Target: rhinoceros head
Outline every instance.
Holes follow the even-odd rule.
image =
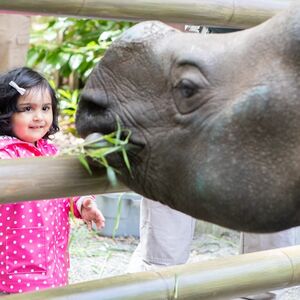
[[[132,131],[131,144],[138,146],[129,152],[133,176],[129,176],[126,168],[122,167],[122,180],[135,191],[198,218],[242,231],[264,232],[280,230],[300,224],[300,5],[278,15],[257,27],[233,33],[203,35],[180,32],[160,22],[143,22],[130,29],[119,39],[115,41],[92,73],[83,92],[77,116],[77,128],[83,137],[92,132],[108,133],[116,129],[116,118],[120,118],[121,126]],[[113,159],[111,163],[118,166],[119,160]]]

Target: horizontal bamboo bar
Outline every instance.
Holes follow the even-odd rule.
[[[128,191],[128,188],[124,186],[120,181],[117,187],[112,187],[107,178],[104,168],[97,171],[93,171],[93,176],[90,176],[87,171],[82,165],[76,157],[63,156],[61,157],[52,157],[0,160],[0,203],[15,202],[26,200],[41,199],[47,199],[59,197],[81,195],[98,194],[111,192]]]
[[[300,283],[300,246],[290,247],[235,256],[197,263],[173,267],[169,267],[155,272],[145,272],[125,275],[71,285],[66,287],[47,290],[35,293],[9,296],[7,299],[37,300],[39,299],[58,300],[77,300],[81,299],[98,300],[126,300],[185,299],[210,300],[231,299],[233,298],[296,285]]]
[[[135,21],[150,20],[160,20],[166,22],[207,25],[216,25],[230,27],[245,28],[253,26],[262,22],[271,17],[276,13],[288,7],[292,0],[197,0],[63,0],[0,0],[0,10],[3,14],[6,11],[17,13],[52,15],[90,17],[94,17],[102,19],[123,20]]]

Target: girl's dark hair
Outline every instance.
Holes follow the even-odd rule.
[[[53,114],[53,120],[52,125],[47,133],[43,138],[48,139],[50,135],[55,133],[59,131],[58,122],[58,102],[56,97],[55,92],[46,79],[41,75],[37,72],[31,69],[26,67],[21,67],[23,68],[18,68],[0,76],[0,135],[5,135],[14,136],[14,133],[12,131],[11,118],[14,113],[18,111],[17,106],[18,98],[21,96],[17,90],[9,85],[9,81],[14,81],[18,86],[27,90],[34,88],[38,88],[43,90],[47,90],[50,94]]]

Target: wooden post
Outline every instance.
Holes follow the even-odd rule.
[[[104,19],[127,20],[131,21],[152,20],[156,19],[168,23],[176,23],[223,26],[228,27],[245,28],[253,26],[262,22],[271,17],[276,13],[288,7],[292,0],[208,0],[113,0],[63,0],[0,0],[0,11],[6,11],[23,13],[51,15],[67,15],[87,17],[94,17]]]
[[[26,54],[28,50],[29,42],[30,18],[23,16],[18,16],[9,14],[11,15],[0,15],[0,58],[1,56],[0,65],[0,72],[2,73],[17,67],[23,66],[25,63]]]

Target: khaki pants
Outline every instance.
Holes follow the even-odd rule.
[[[240,238],[241,243],[240,252],[243,253],[248,253],[273,249],[277,248],[286,247],[292,246],[300,244],[300,227],[297,227],[278,232],[266,234],[241,233],[241,240]]]
[[[128,272],[135,272],[153,270],[162,267],[173,265],[184,264],[189,259],[190,250],[195,228],[195,219],[158,202],[144,198],[141,202],[140,225],[140,242],[129,263]]]
[[[24,66],[29,43],[30,18],[26,16],[16,15],[0,15],[0,73],[16,68],[17,67]]]
[[[140,224],[140,243],[132,255],[127,272],[134,272],[154,270],[163,267],[173,265],[184,264],[188,260],[195,227],[195,219],[189,216],[168,207],[158,202],[143,198],[141,203]],[[300,227],[269,234],[263,234],[241,233],[241,253],[246,253],[290,246],[300,244]]]

